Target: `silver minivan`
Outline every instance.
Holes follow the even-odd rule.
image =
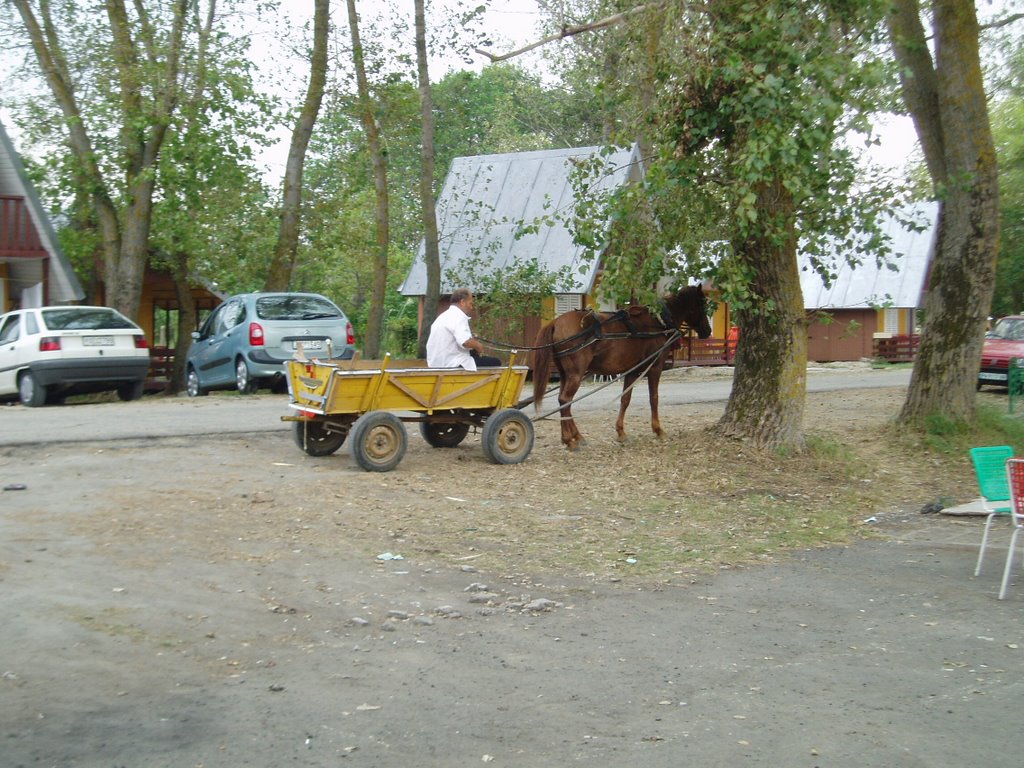
[[[286,388],[284,363],[298,354],[324,359],[350,359],[356,350],[353,328],[343,311],[327,298],[319,294],[283,292],[279,293],[251,293],[232,296],[212,312],[193,336],[186,363],[187,393],[193,397],[207,394],[210,390],[235,388],[241,393],[254,393],[261,385],[282,393]]]

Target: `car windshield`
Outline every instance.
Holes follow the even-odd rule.
[[[988,335],[991,338],[995,338],[1016,341],[1024,341],[1024,318],[1018,317],[1001,318],[995,325]]]
[[[131,329],[135,328],[134,324],[113,310],[102,308],[62,307],[42,310],[44,322],[49,330],[88,330]]]
[[[341,317],[340,311],[328,301],[318,296],[306,295],[282,295],[276,296],[259,297],[256,302],[256,312],[258,317],[265,320],[308,320],[324,318]]]

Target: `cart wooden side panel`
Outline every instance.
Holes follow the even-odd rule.
[[[346,369],[343,364],[292,361],[287,365],[294,409],[320,415],[360,414],[375,410],[408,411],[430,414],[437,410],[463,409],[468,410],[498,409],[514,406],[520,397],[528,371],[526,366],[509,365],[501,368],[487,368],[472,372],[461,369],[390,368],[386,359],[373,368],[368,367],[369,361],[361,361],[359,369]]]

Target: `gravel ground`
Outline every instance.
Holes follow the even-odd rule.
[[[1016,583],[1006,601],[995,600],[1007,538],[1001,529],[981,577],[971,578],[981,521],[918,513],[920,503],[944,495],[967,501],[969,474],[879,476],[877,463],[863,469],[878,484],[892,484],[862,516],[876,520],[865,535],[832,546],[771,551],[755,562],[692,557],[697,534],[684,526],[671,529],[690,549],[678,566],[633,573],[645,563],[636,510],[671,512],[700,486],[711,500],[723,465],[709,458],[703,430],[721,413],[722,403],[695,403],[665,408],[666,441],[645,434],[646,411],[636,398],[628,425],[631,443],[619,447],[607,412],[582,415],[589,450],[571,456],[560,447],[555,423],[541,423],[530,460],[513,468],[487,465],[474,438],[452,451],[432,451],[416,437],[398,471],[384,475],[357,472],[344,454],[318,460],[300,454],[287,432],[0,447],[0,480],[28,488],[0,493],[0,718],[4,766],[391,766],[739,765],[762,766],[1016,766],[1024,588]],[[808,395],[807,427],[862,451],[902,400],[900,388]],[[796,462],[779,477],[750,475],[760,494],[811,494],[808,503],[826,505],[838,479]]]

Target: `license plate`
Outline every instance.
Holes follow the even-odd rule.
[[[293,348],[296,349],[301,345],[304,350],[318,350],[322,349],[323,341],[319,339],[314,339],[310,340],[293,342]]]
[[[81,338],[83,346],[114,346],[114,336],[85,336]]]
[[[989,381],[996,381],[1007,382],[1007,374],[1003,373],[979,372],[979,379]]]

